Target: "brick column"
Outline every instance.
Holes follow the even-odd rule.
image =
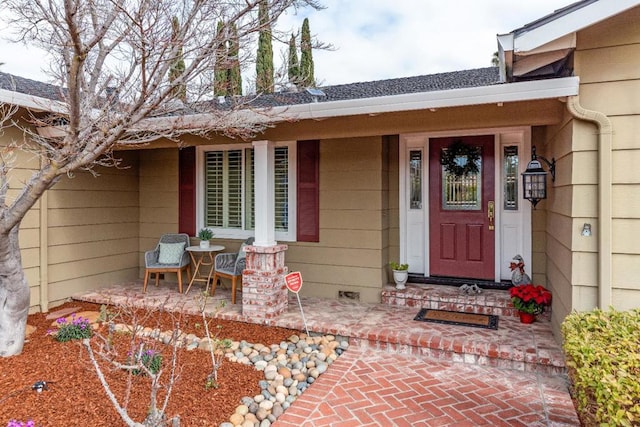
[[[246,258],[246,267],[243,273],[242,310],[243,316],[251,317],[253,322],[266,324],[268,320],[276,317],[287,310],[288,302],[288,292],[285,284],[284,277],[289,270],[285,265],[285,253],[288,248],[288,245],[279,244],[271,246],[245,246]]]

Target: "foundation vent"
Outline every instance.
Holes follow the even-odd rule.
[[[360,294],[359,292],[349,291],[339,291],[338,293],[338,297],[341,298],[348,299],[356,301],[360,301]]]

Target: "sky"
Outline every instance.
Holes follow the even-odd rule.
[[[507,33],[569,4],[576,0],[522,0],[518,1],[496,0],[320,0],[327,8],[317,11],[308,8],[280,17],[277,27],[286,31],[299,31],[305,17],[309,17],[311,34],[322,42],[334,46],[333,50],[313,51],[316,81],[323,86],[429,74],[490,66],[492,55],[497,49],[496,35]],[[25,49],[23,45],[12,44],[3,39],[9,35],[9,28],[3,27],[0,32],[0,71],[47,82],[46,72],[41,71],[48,66],[42,53],[33,49]],[[287,50],[287,46],[274,43],[274,55],[276,62]],[[253,67],[249,67],[246,79],[252,79]]]

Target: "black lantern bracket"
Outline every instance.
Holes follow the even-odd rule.
[[[535,145],[533,146],[532,147],[532,161],[539,159],[545,162],[545,163],[549,169],[549,171],[551,175],[552,181],[555,182],[555,171],[556,161],[554,157],[550,161],[544,157],[536,154],[536,149]]]
[[[534,210],[539,201],[547,198],[547,174],[550,173],[553,182],[555,179],[555,168],[556,162],[555,157],[550,161],[544,157],[536,155],[536,147],[532,146],[531,150],[532,154],[532,158],[527,165],[526,171],[522,173],[523,183],[523,197],[531,202],[534,208]],[[541,160],[547,165],[549,172],[545,171],[542,165]]]

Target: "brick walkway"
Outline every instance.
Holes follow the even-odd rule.
[[[424,359],[413,356],[391,355],[378,351],[369,351],[362,349],[351,349],[345,353],[274,423],[272,427],[371,426],[454,426],[458,427],[473,426],[580,426],[563,377],[549,377],[533,373],[513,371],[467,364]]]
[[[561,349],[553,337],[549,322],[543,318],[532,325],[523,325],[500,306],[506,305],[500,291],[485,291],[478,300],[500,316],[499,330],[492,330],[412,321],[418,310],[414,302],[422,298],[418,305],[437,304],[423,299],[434,295],[439,308],[451,309],[450,305],[476,303],[472,297],[460,296],[457,289],[450,287],[427,289],[412,287],[405,294],[404,306],[301,297],[308,326],[311,331],[348,336],[351,347],[274,423],[273,427],[308,426],[551,426],[580,426],[568,390]],[[126,303],[144,306],[164,305],[189,313],[198,313],[198,293],[193,290],[187,295],[177,293],[174,285],[150,286],[146,294],[141,292],[142,284],[135,282],[76,296],[80,299],[101,303]],[[217,317],[246,321],[251,321],[242,316],[240,304],[228,305],[221,310],[215,308],[221,300],[230,300],[230,292],[220,287],[208,305]],[[272,325],[304,330],[297,301],[292,296],[287,312],[272,321]],[[393,292],[390,286],[383,294]]]

